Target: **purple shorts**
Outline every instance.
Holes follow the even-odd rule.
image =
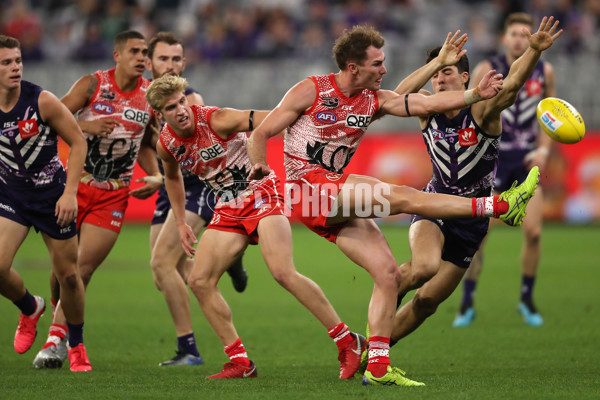
[[[18,223],[27,227],[33,227],[38,232],[42,232],[54,239],[63,240],[69,239],[77,234],[76,221],[62,228],[57,222],[57,216],[55,216],[55,208],[58,200],[62,195],[65,187],[64,180],[57,176],[55,176],[52,182],[47,185],[35,187],[29,185],[25,186],[18,186],[8,185],[0,182],[0,216]]]
[[[202,217],[205,222],[205,227],[210,222],[213,216],[217,199],[210,187],[203,181],[196,176],[186,176],[184,179],[184,185],[186,194],[185,209],[194,213]],[[158,197],[156,201],[156,206],[151,224],[161,224],[165,222],[168,212],[171,208],[166,189],[163,185],[158,192]]]
[[[473,257],[479,248],[488,230],[489,222],[489,218],[468,218],[436,220],[414,215],[412,215],[411,224],[421,220],[428,220],[434,222],[440,229],[445,238],[442,253],[442,259],[452,263],[461,268],[468,268],[471,263]]]
[[[529,171],[524,159],[529,150],[513,150],[509,151],[499,151],[498,166],[494,184],[494,190],[500,192],[507,190],[511,187],[512,183],[516,180],[521,184],[526,178]]]

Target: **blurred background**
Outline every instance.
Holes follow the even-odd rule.
[[[149,39],[158,31],[171,30],[184,40],[188,65],[184,75],[203,96],[207,104],[240,108],[272,109],[292,85],[307,76],[337,71],[330,52],[334,41],[344,29],[357,24],[370,24],[380,30],[386,39],[385,51],[388,73],[384,78],[383,88],[392,89],[408,74],[422,65],[428,48],[442,44],[448,32],[460,29],[469,35],[467,47],[471,65],[501,50],[500,37],[505,16],[511,12],[524,11],[531,13],[538,22],[544,15],[555,15],[565,32],[553,47],[544,54],[544,59],[552,63],[556,73],[557,96],[573,104],[583,116],[587,130],[585,140],[575,145],[555,145],[542,180],[546,193],[545,215],[547,219],[584,223],[600,221],[600,112],[600,85],[596,76],[600,68],[600,0],[449,0],[247,0],[242,2],[229,0],[2,0],[0,7],[0,32],[21,40],[26,78],[62,97],[80,76],[113,66],[112,41],[118,32],[128,29],[138,30]],[[349,172],[369,174],[390,182],[422,188],[432,172],[416,119],[387,117],[373,124],[357,155],[349,166]],[[128,220],[145,222],[153,210],[153,201],[130,205]],[[280,141],[272,142],[270,163],[282,177]]]

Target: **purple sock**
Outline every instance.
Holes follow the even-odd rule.
[[[179,351],[182,351],[186,353],[191,354],[197,357],[201,356],[200,355],[197,349],[195,338],[193,332],[187,335],[177,337]]]
[[[462,304],[465,305],[472,306],[474,294],[477,282],[477,281],[469,279],[464,279],[463,282],[463,291]]]
[[[19,309],[23,315],[29,316],[35,312],[36,308],[36,301],[33,295],[31,295],[26,289],[26,294],[22,298],[18,300],[13,302]]]
[[[521,296],[521,300],[525,300],[530,299],[532,298],[532,294],[533,288],[535,281],[535,276],[531,277],[530,277],[523,275],[522,278]]]
[[[71,324],[67,321],[68,332],[68,336],[69,346],[73,348],[84,342],[83,341],[83,323],[79,324]]]

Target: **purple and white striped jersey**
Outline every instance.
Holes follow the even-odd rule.
[[[531,75],[523,86],[519,91],[517,98],[514,104],[502,112],[502,126],[503,132],[500,147],[500,152],[516,150],[532,150],[536,147],[537,137],[540,130],[536,115],[537,104],[544,98],[545,79],[544,70],[544,62],[540,60],[536,65]],[[497,69],[497,72],[507,76],[510,68],[505,55],[498,55],[489,60],[493,69]]]
[[[476,197],[487,196],[491,194],[497,167],[500,138],[485,134],[473,119],[470,107],[460,110],[458,115],[451,119],[442,114],[430,116],[426,127],[421,131],[431,159],[433,170],[433,176],[427,187],[427,191],[457,195],[465,197]]]
[[[20,97],[13,109],[6,113],[0,111],[0,182],[11,186],[31,188],[45,186],[53,182],[56,174],[61,174],[64,182],[65,171],[58,154],[57,143],[57,133],[48,125],[41,118],[38,102],[39,96],[43,89],[39,86],[27,81],[22,81]]]

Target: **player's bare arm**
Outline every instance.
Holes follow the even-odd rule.
[[[140,145],[137,161],[141,168],[145,171],[147,175],[137,180],[137,182],[144,182],[144,185],[129,192],[133,197],[141,199],[146,199],[155,193],[163,184],[163,177],[159,170],[155,152],[156,146],[153,146],[153,137],[154,131],[153,126],[155,117],[152,117],[147,126]]]
[[[476,88],[465,91],[452,91],[442,92],[429,96],[415,93],[401,96],[396,93],[391,91],[382,90],[378,91],[381,104],[379,112],[402,117],[413,116],[423,116],[447,111],[462,108],[468,105],[496,96],[502,89],[503,83],[501,74],[496,74],[494,70],[490,70],[484,76]]]
[[[98,85],[98,81],[96,75],[86,75],[77,80],[65,96],[61,100],[64,105],[69,109],[72,114],[76,113],[86,106],[94,94]],[[119,123],[115,120],[111,118],[102,118],[94,121],[77,121],[82,131],[94,135],[103,137],[107,137]]]
[[[544,16],[538,30],[533,36],[525,27],[523,31],[527,36],[530,44],[526,51],[516,60],[512,64],[508,74],[504,81],[504,86],[502,91],[499,95],[488,101],[472,106],[473,114],[476,120],[483,123],[482,128],[487,131],[486,126],[487,121],[492,120],[497,120],[500,116],[501,111],[511,106],[515,101],[519,91],[531,74],[543,51],[549,48],[553,43],[562,33],[562,29],[558,30],[558,25],[559,21],[554,21],[553,17],[548,18]],[[496,130],[501,129],[501,127],[496,127]]]
[[[76,218],[78,206],[77,201],[77,188],[85,160],[87,149],[87,144],[81,130],[70,112],[56,96],[47,91],[42,91],[39,97],[40,118],[48,123],[69,146],[70,149],[67,161],[67,180],[63,194],[57,202],[55,209],[55,215],[60,226],[66,226]]]
[[[436,72],[445,67],[456,64],[462,56],[466,54],[467,50],[463,48],[468,39],[466,34],[460,35],[460,29],[453,34],[449,32],[443,45],[438,55],[428,63],[412,73],[399,84],[394,91],[400,95],[408,93],[416,93],[427,83]]]
[[[256,110],[253,113],[252,110],[240,110],[229,108],[222,108],[215,111],[211,114],[209,123],[212,129],[222,138],[226,138],[238,132],[246,132],[250,130],[250,114],[252,111],[252,125],[256,126],[262,122],[270,111]]]
[[[253,132],[248,141],[247,147],[250,160],[253,166],[248,179],[260,179],[266,176],[270,173],[270,169],[266,161],[266,143],[268,139],[280,133],[290,125],[306,110],[312,105],[316,97],[316,88],[311,79],[305,79],[294,86],[289,90],[275,109],[274,108]]]
[[[165,185],[177,225],[182,246],[188,256],[191,257],[195,254],[195,250],[193,244],[197,243],[196,236],[190,226],[186,224],[185,215],[185,192],[183,179],[178,162],[166,151],[159,141],[156,148],[156,152],[162,161],[165,173]]]

